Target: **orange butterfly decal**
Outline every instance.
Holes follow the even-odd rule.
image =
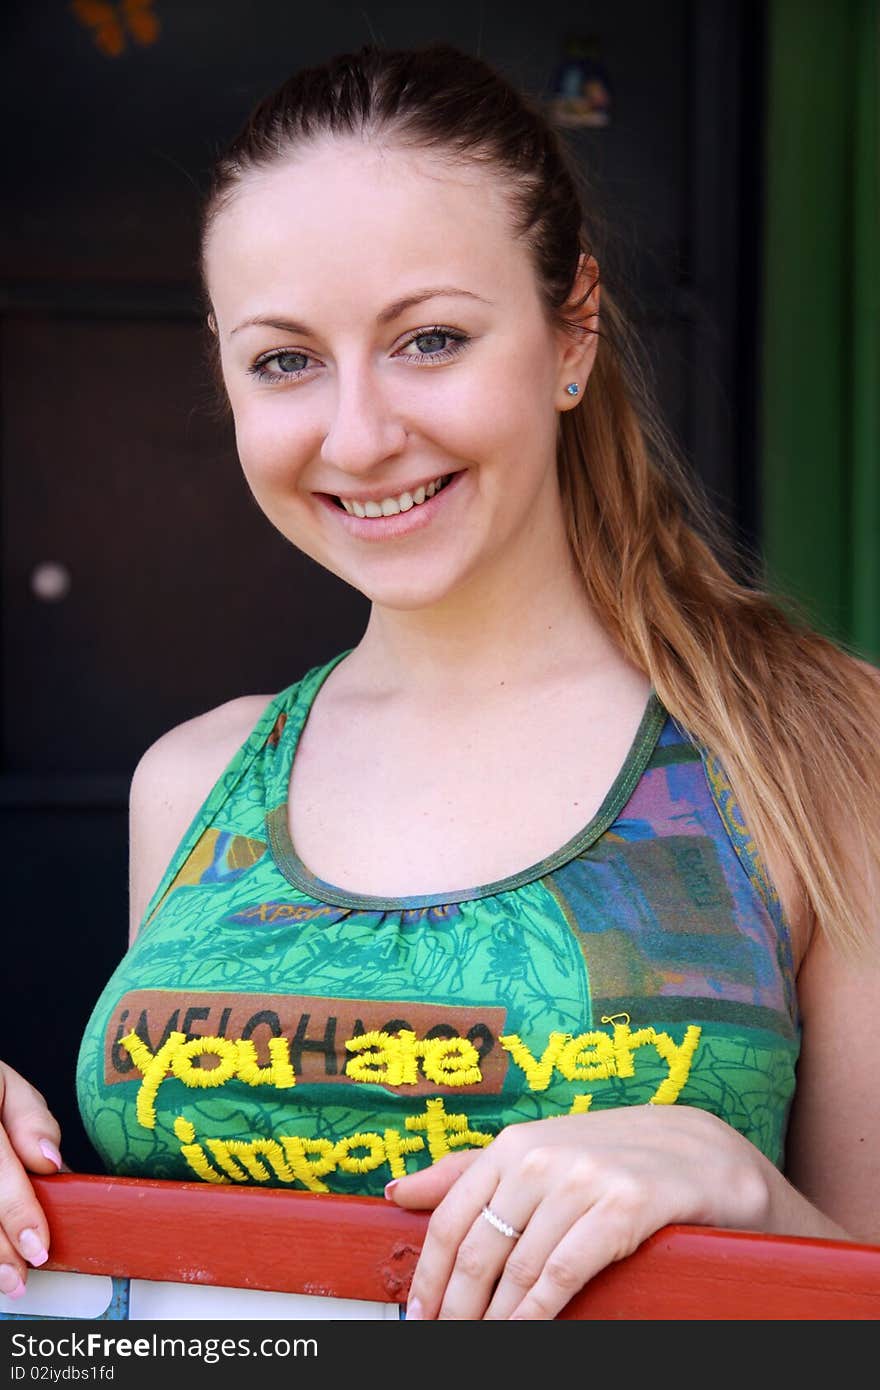
[[[73,0],[70,8],[75,17],[84,27],[91,30],[96,47],[108,57],[118,57],[126,50],[128,37],[141,46],[148,46],[156,42],[160,32],[160,22],[152,10],[153,0],[123,0],[118,4],[110,3],[106,0]]]

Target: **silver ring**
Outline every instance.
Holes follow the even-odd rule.
[[[518,1239],[523,1233],[515,1228],[495,1213],[488,1205],[484,1205],[481,1210],[481,1215],[493,1228],[506,1237],[512,1239]]]

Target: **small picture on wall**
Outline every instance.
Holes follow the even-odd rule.
[[[566,42],[564,55],[553,75],[547,104],[551,117],[559,127],[607,127],[611,120],[612,92],[607,68],[602,58],[600,41],[594,35],[583,38],[572,37]]]

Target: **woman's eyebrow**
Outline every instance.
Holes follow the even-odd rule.
[[[389,323],[411,308],[430,299],[437,297],[467,297],[486,304],[493,303],[471,291],[451,286],[442,287],[432,287],[417,291],[391,303],[378,315],[377,322],[381,325]]]
[[[257,316],[248,319],[237,325],[230,332],[230,336],[250,326],[260,326],[278,329],[283,332],[304,336],[311,336],[311,331],[306,325],[280,318]]]
[[[469,290],[454,287],[445,286],[441,287],[431,287],[416,291],[393,302],[381,311],[377,317],[377,324],[384,325],[391,322],[409,309],[435,297],[467,297],[489,305],[493,302]],[[296,335],[313,336],[312,330],[305,324],[281,318],[257,316],[244,321],[231,330],[231,335],[247,327],[258,326],[273,328]]]

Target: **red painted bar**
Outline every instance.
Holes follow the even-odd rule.
[[[403,1303],[428,1220],[427,1214],[403,1212],[379,1199],[311,1194],[306,1192],[64,1174],[32,1180],[51,1228],[51,1260],[45,1268],[155,1280],[273,1290],[396,1303]],[[875,1320],[880,1316],[880,1246],[670,1225],[654,1235],[629,1257],[600,1273],[559,1315],[564,1320]]]

